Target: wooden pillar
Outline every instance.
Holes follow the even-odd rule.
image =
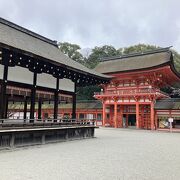
[[[145,123],[144,120],[145,122],[144,113],[144,106],[146,105],[142,105],[141,110],[141,128],[144,129],[145,127]]]
[[[139,123],[139,102],[136,102],[136,128],[140,128]]]
[[[54,122],[56,122],[58,117],[58,109],[59,95],[59,78],[57,78],[56,81],[56,89],[54,95]]]
[[[106,127],[105,126],[106,116],[106,105],[104,101],[103,104],[103,109],[102,122],[102,126]]]
[[[76,119],[76,90],[77,92],[76,82],[74,82],[74,91],[73,98],[72,111],[72,119]]]
[[[114,116],[113,118],[113,108],[115,108],[111,105],[108,107],[110,108],[109,111],[110,109],[109,115],[109,119],[110,123],[113,122],[114,118],[113,120]]]
[[[33,81],[32,89],[31,90],[31,98],[30,113],[30,117],[31,121],[29,122],[34,122],[34,118],[35,106],[36,90],[37,78],[37,74],[38,73],[34,72]]]
[[[79,119],[79,115],[80,113],[78,111],[77,116],[78,121]]]
[[[38,102],[38,119],[42,119],[42,102],[41,97]]]
[[[97,109],[95,115],[95,120],[96,124],[95,124],[97,127],[97,116],[98,118],[97,113]]]
[[[154,102],[152,101],[150,105],[151,113],[151,117],[150,115],[151,119],[151,130],[154,130]]]
[[[117,102],[115,100],[114,105],[114,127],[117,128]]]
[[[120,108],[120,127],[123,127],[123,105],[121,103]]]
[[[3,78],[1,84],[1,88],[0,103],[0,119],[4,119],[5,117],[5,113],[6,109],[5,105],[6,97],[5,98],[6,94],[7,81],[8,75],[8,64],[9,60],[8,53],[4,50],[2,53],[2,64],[4,65],[3,74]]]
[[[8,101],[8,95],[6,95],[5,102],[5,113],[4,118],[7,119],[8,117],[8,103],[9,99]]]
[[[126,127],[128,127],[128,114],[126,114]]]
[[[26,120],[27,118],[27,96],[24,101],[24,112],[23,119]]]
[[[155,112],[155,129],[159,128],[158,127],[158,123],[157,112]]]

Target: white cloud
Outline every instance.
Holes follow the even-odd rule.
[[[34,31],[57,41],[67,41],[78,44],[83,47],[92,47],[106,44],[110,44],[116,47],[121,47],[133,45],[139,43],[155,44],[164,47],[171,45],[173,45],[176,50],[180,52],[180,16],[179,12],[180,2],[179,0],[153,0],[149,1],[139,0],[68,0],[45,0],[47,1],[37,0],[26,1],[22,0],[0,0],[0,16],[16,23],[22,26],[24,26]]]

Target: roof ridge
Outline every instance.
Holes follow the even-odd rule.
[[[96,100],[77,100],[77,103],[89,103],[100,102],[102,101]]]
[[[57,43],[57,41],[53,40],[52,40],[41,35],[25,28],[10,21],[2,18],[0,16],[0,23],[8,26],[24,33],[36,38],[52,45],[57,46],[58,46]]]
[[[169,51],[169,49],[173,46],[169,46],[169,47],[154,49],[155,50],[150,50],[142,52],[139,52],[127,54],[115,56],[109,57],[104,57],[100,59],[101,62],[114,60],[127,58],[132,57],[147,55],[157,53],[165,52]]]
[[[180,101],[180,98],[170,98],[166,99],[161,99],[156,102],[165,101],[172,102],[176,101]]]

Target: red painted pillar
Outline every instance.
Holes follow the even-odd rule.
[[[97,127],[97,112],[96,110],[95,117],[95,121]]]
[[[154,130],[154,102],[151,102],[151,106],[150,104],[151,108],[150,106],[151,110],[151,117],[150,115],[151,119],[151,130]]]
[[[156,111],[155,114],[155,129],[159,128],[158,127],[158,126],[157,113]]]
[[[112,105],[108,106],[110,107],[109,117],[109,121],[111,125],[114,119],[112,118],[114,118],[113,115],[113,106]]]
[[[104,101],[103,103],[103,113],[102,126],[105,126],[106,114],[105,110],[106,112],[106,106]]]
[[[77,112],[77,118],[79,121],[79,112]]]
[[[169,117],[172,117],[172,113],[170,109],[169,112]]]
[[[114,102],[114,127],[117,128],[117,102]]]
[[[140,128],[139,123],[139,102],[136,102],[136,128]]]
[[[126,127],[128,127],[128,114],[126,114]]]
[[[123,125],[123,105],[120,105],[120,126],[122,129]]]
[[[144,130],[145,124],[144,120],[145,122],[144,115],[144,105],[142,105],[141,112],[141,128],[143,128]]]

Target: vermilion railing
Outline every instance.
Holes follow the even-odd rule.
[[[114,91],[100,92],[96,92],[94,93],[95,97],[97,95],[107,95],[105,96],[112,95],[131,95],[146,94],[162,94],[166,96],[169,96],[167,93],[163,92],[158,89],[150,88],[142,89],[143,88],[139,89],[134,89],[120,90]]]

